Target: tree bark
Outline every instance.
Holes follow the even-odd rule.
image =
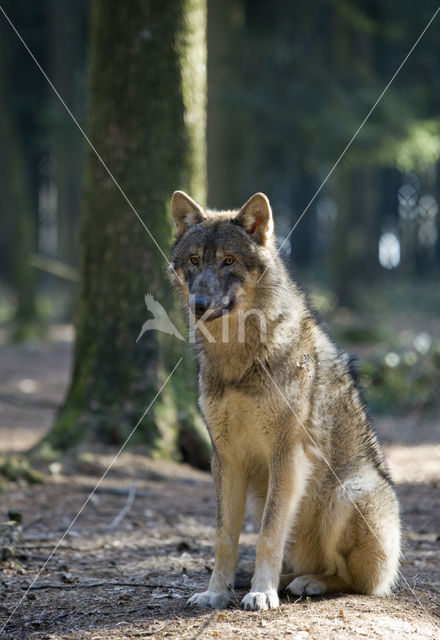
[[[0,239],[0,251],[6,255],[6,269],[11,273],[11,280],[17,294],[17,304],[15,319],[19,325],[16,329],[15,337],[19,339],[26,334],[26,326],[37,320],[35,297],[35,273],[30,264],[31,253],[35,250],[35,221],[29,182],[17,124],[14,112],[9,80],[10,67],[6,42],[2,42],[0,47],[0,212],[3,220],[0,229],[3,233]]]
[[[51,156],[55,163],[55,178],[57,194],[58,258],[72,266],[77,266],[78,252],[78,224],[81,201],[81,170],[83,165],[84,141],[73,121],[68,117],[57,96],[52,93],[51,98]],[[50,0],[48,7],[50,54],[50,75],[57,89],[76,117],[81,120],[81,116],[84,112],[85,92],[80,79],[83,75],[85,65],[84,36],[82,24],[85,10],[84,1],[73,3],[68,0]]]
[[[169,202],[174,189],[185,189],[201,203],[206,199],[205,135],[206,105],[206,0],[140,1],[126,3],[104,0],[94,0],[92,4],[91,39],[89,138],[163,251],[167,253],[173,236]],[[174,337],[157,332],[148,332],[136,343],[142,324],[148,317],[143,295],[150,293],[161,303],[175,323],[180,323],[165,274],[166,262],[94,153],[89,150],[84,193],[84,205],[81,238],[81,278],[76,324],[76,341],[72,382],[65,404],[45,442],[52,447],[65,449],[85,439],[122,443],[152,400],[183,352],[182,343]],[[192,370],[192,359],[185,358],[143,420],[132,439],[132,443],[145,443],[151,453],[183,458],[202,466],[207,463],[207,447],[200,416],[196,412],[195,376]]]
[[[209,43],[208,62],[208,121],[207,126],[208,148],[208,200],[210,205],[218,209],[227,209],[237,207],[249,196],[242,193],[243,131],[243,115],[237,108],[237,89],[241,86],[240,67],[240,50],[244,24],[244,4],[242,0],[208,0],[208,39]]]

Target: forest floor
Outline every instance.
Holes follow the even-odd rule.
[[[404,555],[399,583],[392,596],[385,598],[349,595],[295,599],[282,596],[279,609],[262,612],[240,611],[239,604],[249,582],[254,556],[255,529],[247,518],[241,540],[241,551],[235,602],[225,611],[185,609],[186,600],[193,592],[205,589],[213,565],[214,493],[210,475],[180,464],[154,461],[138,453],[123,452],[89,501],[85,502],[113,458],[114,452],[104,451],[41,466],[44,483],[32,485],[13,483],[0,493],[0,523],[6,520],[9,509],[22,513],[22,535],[15,541],[15,555],[0,562],[0,630],[2,640],[163,638],[178,639],[247,638],[338,639],[367,638],[440,638],[440,434],[438,421],[414,416],[379,418],[377,425],[400,497],[405,533]],[[0,453],[23,451],[38,440],[50,425],[57,406],[62,400],[68,380],[71,354],[71,329],[58,326],[47,343],[9,345],[0,332]],[[81,510],[66,536],[65,531]]]

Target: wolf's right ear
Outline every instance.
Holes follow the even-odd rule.
[[[205,216],[203,209],[191,198],[184,191],[175,191],[172,197],[171,206],[172,214],[176,230],[176,236],[179,237],[190,227],[204,220]]]

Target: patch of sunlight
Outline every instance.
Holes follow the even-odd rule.
[[[406,445],[397,444],[385,446],[386,456],[390,469],[392,478],[396,484],[426,484],[440,481],[440,444]]]
[[[23,378],[17,382],[17,387],[19,391],[26,394],[30,394],[35,393],[38,387],[37,383],[35,380],[28,378]]]

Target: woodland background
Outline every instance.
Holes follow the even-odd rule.
[[[207,26],[204,3],[160,3],[132,4],[106,13],[87,1],[49,0],[37,3],[25,0],[4,3],[4,8],[71,111],[165,253],[173,239],[168,202],[174,188],[186,188],[196,198],[217,208],[236,208],[258,189],[269,195],[275,214],[282,254],[298,281],[309,290],[315,307],[345,347],[358,352],[369,346],[371,352],[361,363],[362,380],[373,410],[394,411],[430,407],[439,378],[440,346],[436,317],[440,308],[439,172],[440,144],[440,66],[436,23],[430,27],[321,190],[322,182],[435,11],[435,2],[356,2],[317,0],[309,3],[226,0],[208,3]],[[134,339],[147,313],[142,294],[152,292],[179,323],[163,270],[167,263],[115,185],[107,190],[106,176],[74,122],[2,15],[0,62],[1,153],[0,159],[0,319],[10,341],[42,338],[51,322],[76,323],[79,330],[73,386],[52,441],[54,448],[68,446],[85,431],[118,443],[175,360],[177,346],[150,334],[139,346]],[[162,449],[165,431],[172,442],[165,453],[188,458],[195,416],[187,410],[189,366],[170,383],[173,398],[163,416],[146,421],[143,439],[154,449]],[[193,102],[190,126],[179,111],[185,93],[172,62],[179,10],[191,12],[192,49],[199,66],[182,59]],[[76,393],[91,347],[98,345],[90,376],[93,394]],[[417,315],[416,325],[395,329],[392,316]],[[171,438],[169,430],[180,414],[180,427]],[[135,33],[143,42],[133,54]],[[164,50],[148,48],[157,38]],[[86,412],[84,430],[76,428]],[[81,276],[81,259],[88,273]]]
[[[440,93],[439,16],[435,17],[389,87],[385,89],[438,8],[429,0],[310,0],[306,3],[280,0],[3,0],[0,4],[0,637],[7,639],[139,638],[315,638],[437,638],[440,612],[440,285]],[[151,317],[143,298],[151,293],[185,337],[185,324],[164,272],[173,235],[169,201],[174,189],[183,189],[201,203],[216,208],[237,208],[258,190],[267,193],[272,204],[283,257],[294,278],[308,291],[314,310],[340,345],[357,356],[360,382],[386,453],[400,500],[404,530],[404,550],[399,584],[391,597],[339,596],[292,602],[284,595],[280,610],[246,613],[237,606],[252,573],[256,526],[246,517],[233,607],[223,612],[188,611],[182,606],[192,592],[204,588],[213,565],[214,491],[209,473],[209,441],[198,410],[193,346],[164,333],[148,332],[137,342],[144,321]]]

